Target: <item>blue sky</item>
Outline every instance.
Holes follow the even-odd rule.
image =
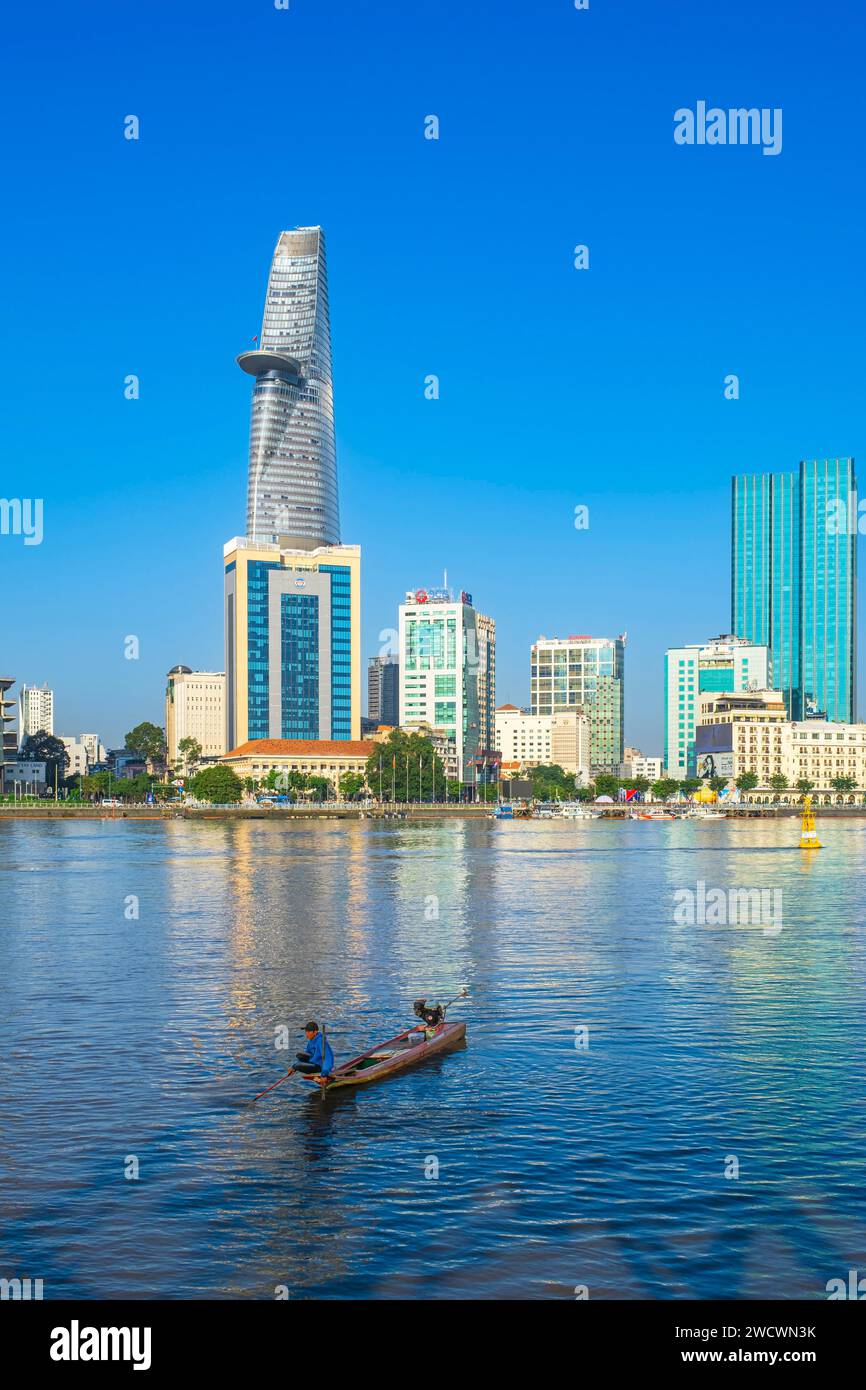
[[[39,547],[0,535],[3,588],[0,673],[55,687],[58,733],[96,730],[111,744],[144,717],[163,723],[164,674],[174,662],[222,670],[222,543],[244,530],[250,384],[233,360],[259,330],[269,260],[280,229],[322,223],[328,244],[343,539],[364,547],[364,656],[374,653],[405,589],[448,579],[498,620],[498,701],[528,701],[530,643],[539,635],[628,633],[626,735],[649,753],[660,753],[663,649],[729,629],[729,478],[734,471],[794,468],[801,457],[860,453],[864,438],[863,105],[864,14],[848,0],[703,5],[516,0],[292,0],[287,12],[267,1],[75,6],[51,2],[6,17],[0,98],[3,128],[2,298],[3,496],[44,498],[45,538]],[[783,109],[783,150],[773,158],[752,147],[677,147],[672,113],[698,102]],[[575,244],[590,245],[590,271],[573,269]],[[590,530],[574,530],[575,505],[590,506]],[[140,117],[140,140],[123,139],[125,115]],[[723,398],[726,374],[740,376],[740,400]],[[440,117],[440,140],[422,138],[427,114]],[[140,400],[124,400],[124,377],[140,377]],[[427,374],[440,376],[440,400],[424,400]],[[140,660],[124,660],[124,637],[139,637]]]

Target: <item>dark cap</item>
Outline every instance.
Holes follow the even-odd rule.
[[[305,1032],[312,1031],[318,1031],[318,1024],[314,1021],[308,1021],[305,1025],[304,1030]]]

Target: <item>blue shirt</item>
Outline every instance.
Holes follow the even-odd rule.
[[[319,1031],[312,1040],[305,1039],[309,1063],[321,1066],[321,1075],[328,1076],[334,1068],[334,1056],[330,1044],[324,1040],[325,1059],[323,1064],[323,1034]]]

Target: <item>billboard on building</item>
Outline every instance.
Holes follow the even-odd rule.
[[[717,776],[728,778],[734,775],[733,727],[731,723],[721,724],[698,725],[695,731],[695,775],[702,778]]]

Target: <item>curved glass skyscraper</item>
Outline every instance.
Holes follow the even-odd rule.
[[[330,333],[324,234],[320,226],[281,232],[272,260],[260,340],[257,350],[241,354],[237,360],[242,369],[255,378],[251,417],[247,519],[247,536],[250,541],[278,544],[284,548],[307,550],[340,542],[333,406]]]

